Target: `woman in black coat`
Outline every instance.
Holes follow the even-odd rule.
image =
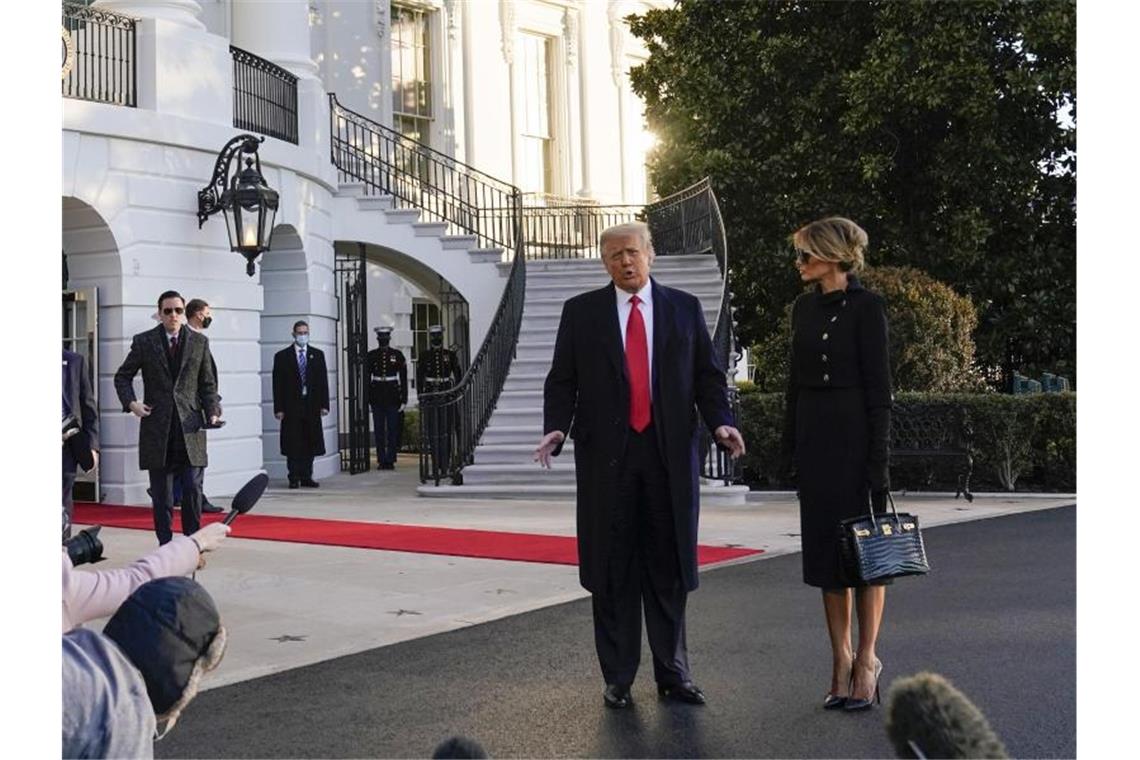
[[[869,499],[882,512],[889,486],[888,445],[892,396],[886,311],[883,297],[862,287],[855,273],[862,268],[868,235],[851,220],[832,216],[809,224],[792,235],[801,279],[816,286],[796,299],[792,312],[793,335],[787,392],[783,450],[787,464],[794,466],[798,476],[804,582],[822,589],[825,614],[833,652],[832,682],[824,703],[825,709],[867,709],[878,695],[878,681],[882,666],[875,651],[885,598],[883,585],[867,586],[844,576],[839,559],[838,522],[867,512]],[[853,605],[859,621],[858,650],[852,653],[851,623]]]

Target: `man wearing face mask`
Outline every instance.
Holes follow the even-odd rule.
[[[408,397],[408,386],[406,361],[402,352],[389,346],[393,327],[387,326],[375,328],[379,347],[367,353],[370,376],[369,400],[371,406],[379,470],[394,470],[400,442],[402,415]]]
[[[429,350],[417,360],[416,388],[418,394],[444,392],[458,384],[461,374],[458,360],[454,351],[443,347],[443,328],[439,324],[428,328],[429,340]],[[452,406],[442,406],[429,408],[426,424],[430,450],[439,472],[446,475],[450,462],[450,438],[453,426]]]
[[[329,413],[330,406],[326,364],[323,352],[309,345],[309,325],[304,321],[297,321],[293,327],[294,344],[275,354],[272,374],[274,414],[280,422],[280,440],[281,452],[287,459],[289,488],[308,487],[315,488],[320,485],[312,478],[314,457],[325,453],[321,418]]]
[[[203,334],[212,322],[212,314],[209,304],[197,297],[187,302],[185,314],[188,327],[195,332]],[[203,489],[202,502],[202,513],[221,513],[223,509],[211,503],[206,496]],[[185,477],[175,481],[173,501],[175,505],[181,504],[181,496],[185,483]],[[211,354],[210,366],[214,377],[215,386],[218,386],[218,374],[215,362]]]

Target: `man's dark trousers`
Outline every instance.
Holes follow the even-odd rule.
[[[76,477],[77,462],[68,447],[64,444],[62,454],[62,503],[67,517],[65,523],[63,538],[68,539],[72,536],[71,522],[73,511],[73,489]]]
[[[290,482],[295,482],[307,480],[312,480],[314,457],[287,457],[287,477]]]
[[[190,535],[200,528],[203,467],[190,465],[184,440],[175,417],[172,421],[167,444],[166,467],[148,470],[156,535],[161,546],[173,539],[173,490],[175,481],[180,478],[183,484],[180,513],[183,535]]]
[[[373,426],[378,462],[382,465],[395,463],[400,443],[401,432],[401,413],[398,406],[387,406],[380,404],[372,404]]]
[[[685,611],[687,592],[681,577],[666,470],[659,452],[654,428],[651,424],[641,434],[629,429],[625,457],[618,483],[618,512],[612,516],[612,539],[606,590],[593,594],[593,612],[596,648],[606,684],[632,685],[640,660],[642,605],[654,664],[655,678],[659,685],[674,686],[690,679],[685,633]]]

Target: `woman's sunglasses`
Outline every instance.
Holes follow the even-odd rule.
[[[176,314],[181,315],[185,312],[183,307],[172,307],[174,308],[167,307],[162,310],[163,314],[168,316],[172,314]]]
[[[795,260],[801,265],[807,265],[812,258],[814,257],[812,253],[799,249],[795,249]]]

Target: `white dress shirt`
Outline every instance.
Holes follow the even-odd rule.
[[[637,305],[644,321],[648,353],[648,365],[650,369],[650,397],[652,398],[652,381],[653,355],[653,319],[652,296],[652,280],[647,280],[646,285],[636,293],[641,302]],[[624,352],[626,340],[626,333],[632,306],[630,302],[631,294],[615,286],[617,314]]]

